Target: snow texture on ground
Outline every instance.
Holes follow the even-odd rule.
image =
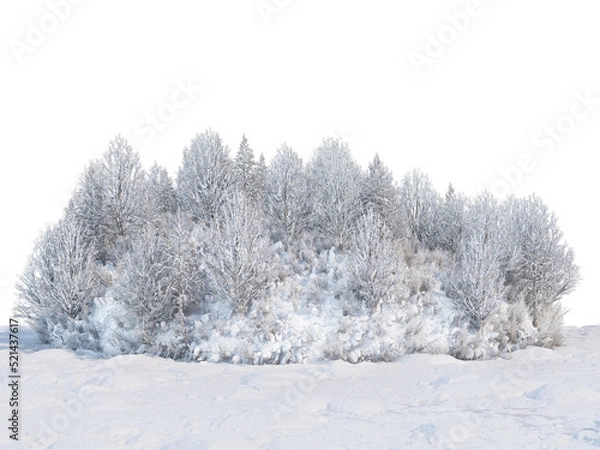
[[[600,448],[600,326],[567,329],[566,345],[553,351],[536,347],[516,352],[504,359],[464,362],[445,355],[406,355],[396,362],[351,364],[339,361],[308,365],[262,366],[180,362],[139,355],[100,359],[92,355],[41,347],[30,329],[20,328],[21,410],[20,442],[16,445],[10,442],[6,426],[0,448],[63,449],[307,449],[557,449]],[[8,400],[8,328],[0,329],[0,358],[7,363],[1,380]],[[8,418],[8,401],[3,408]]]

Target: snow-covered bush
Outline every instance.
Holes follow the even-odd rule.
[[[90,325],[96,330],[98,337],[98,343],[99,351],[106,356],[110,357],[122,354],[138,353],[141,348],[139,334],[136,329],[136,320],[124,305],[111,297],[105,297],[96,299],[92,308],[89,319]]]
[[[398,295],[400,299],[407,299],[417,294],[421,294],[429,291],[436,292],[442,292],[442,282],[444,275],[454,268],[454,263],[451,259],[449,254],[440,250],[431,251],[423,248],[421,248],[415,252],[407,245],[402,245],[402,252],[404,263],[404,268],[401,282],[398,286]]]
[[[535,323],[538,335],[536,344],[545,347],[551,348],[562,345],[564,341],[563,328],[562,330],[564,316],[566,313],[566,309],[558,302],[546,304],[538,306],[537,315]]]
[[[36,331],[45,337],[45,342],[59,348],[64,348],[74,350],[90,350],[97,353],[101,350],[97,330],[92,326],[88,320],[67,319],[60,321],[56,321],[46,317],[44,330],[39,328],[44,325],[39,324]]]
[[[502,302],[491,317],[488,318],[488,322],[493,324],[494,329],[498,333],[498,337],[501,351],[506,352],[525,348],[536,343],[538,338],[538,332],[533,325],[528,308],[522,300],[515,303],[510,303]]]
[[[454,320],[455,314],[450,300],[439,293],[430,292],[416,294],[402,304],[403,310],[400,323],[404,324],[404,337],[406,344],[407,352],[412,353],[445,354],[449,353],[449,339],[451,324]]]
[[[539,341],[539,332],[533,325],[527,306],[522,302],[510,304],[502,301],[480,324],[478,330],[464,324],[452,332],[451,354],[461,359],[484,359],[493,357],[506,353],[525,348],[531,345],[537,345]]]

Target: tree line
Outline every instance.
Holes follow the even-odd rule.
[[[558,327],[564,313],[559,300],[574,290],[580,278],[572,249],[564,241],[557,219],[538,196],[510,197],[502,201],[485,192],[474,197],[465,196],[450,186],[445,194],[438,193],[425,173],[414,169],[397,180],[377,154],[365,171],[356,163],[346,142],[325,138],[306,164],[290,146],[282,145],[268,164],[262,155],[257,158],[244,135],[234,156],[213,129],[197,135],[183,151],[183,160],[174,180],[158,163],[145,171],[138,155],[121,135],[115,138],[102,158],[88,164],[60,221],[46,229],[38,239],[17,286],[19,297],[15,311],[31,323],[42,339],[60,346],[101,350],[102,330],[93,319],[106,298],[118,304],[130,333],[117,333],[122,352],[154,351],[176,357],[190,357],[199,340],[211,338],[199,318],[217,311],[230,325],[241,318],[259,330],[266,310],[294,293],[304,304],[316,304],[306,288],[321,269],[323,254],[341,257],[341,275],[327,273],[340,286],[330,289],[341,316],[372,318],[394,308],[402,312],[426,293],[437,292],[445,309],[452,311],[450,329],[479,333],[492,316],[515,322],[503,335],[505,347],[518,341],[525,320],[538,335],[530,342],[550,346],[560,343],[542,331]],[[432,264],[417,266],[424,273],[418,286],[407,279],[423,255],[434,255]],[[168,330],[171,344],[159,344]],[[295,307],[303,315],[302,305]]]

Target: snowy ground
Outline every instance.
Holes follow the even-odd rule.
[[[245,366],[185,363],[144,356],[123,356],[106,360],[57,349],[42,349],[29,329],[20,330],[21,408],[21,448],[84,449],[271,449],[432,449],[600,448],[600,326],[567,329],[567,345],[554,351],[532,348],[512,354],[510,358],[481,362],[462,362],[447,356],[409,355],[394,363],[358,364],[332,362],[319,365]],[[0,329],[0,357],[8,368],[7,328]],[[0,448],[19,448],[9,441],[5,426]],[[1,377],[7,399],[9,394],[7,368]],[[2,409],[8,418],[8,401]]]

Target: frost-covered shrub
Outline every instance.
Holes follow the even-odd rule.
[[[400,327],[388,327],[393,320],[389,313],[385,315],[378,312],[373,314],[366,314],[362,316],[347,316],[337,321],[337,327],[332,327],[323,351],[326,358],[331,359],[339,359],[353,363],[368,361],[374,362],[379,361],[393,361],[406,352],[403,345]]]
[[[141,345],[138,331],[136,329],[136,320],[123,304],[110,297],[96,299],[89,318],[90,323],[97,331],[99,343],[99,351],[106,356],[113,356],[124,354],[139,353]]]
[[[522,302],[511,304],[502,302],[483,320],[479,329],[474,328],[463,324],[459,329],[454,330],[452,338],[451,354],[461,359],[484,359],[493,357],[506,353],[525,348],[530,345],[536,345],[539,341],[539,333],[533,325],[527,306]]]
[[[300,235],[298,239],[290,243],[287,252],[286,252],[289,263],[289,269],[294,275],[305,276],[311,272],[316,260],[317,254],[314,243],[314,240],[311,234],[305,232]]]
[[[408,353],[421,353],[436,354],[449,352],[449,344],[450,324],[454,318],[454,312],[448,299],[438,294],[430,292],[415,295],[402,304],[403,312],[400,320],[404,327],[404,339]]]
[[[100,351],[99,335],[97,331],[89,321],[85,320],[68,319],[58,322],[47,319],[45,329],[41,331],[46,338],[46,342],[51,344],[56,347],[61,348],[65,348],[73,350],[90,350],[96,352]]]
[[[193,339],[192,335],[192,331],[188,323],[182,322],[174,322],[170,323],[162,322],[155,335],[155,339],[149,347],[149,353],[155,354],[162,357],[169,358],[177,360],[181,359],[186,360],[190,360],[192,356],[191,348]]]
[[[496,357],[503,353],[501,349],[500,336],[495,327],[492,321],[485,320],[481,324],[479,328],[475,329],[468,324],[464,324],[453,331],[451,337],[450,354],[459,359],[466,360],[472,360],[487,359]]]
[[[405,263],[401,282],[398,286],[398,294],[400,299],[407,299],[418,294],[422,294],[428,292],[441,292],[442,286],[440,280],[443,274],[447,272],[452,265],[450,261],[447,253],[438,250],[432,251],[421,249],[414,253],[410,250],[404,247]]]
[[[522,300],[515,303],[510,303],[502,302],[490,317],[488,317],[487,322],[493,325],[493,329],[499,334],[497,339],[500,351],[507,352],[525,348],[536,343],[538,333],[533,324],[527,307]]]
[[[310,324],[318,321],[318,311],[299,304],[294,305],[285,294],[289,286],[285,285],[278,288],[276,295],[270,300],[261,300],[254,302],[245,317],[232,311],[228,314],[216,303],[209,305],[207,312],[198,317],[193,326],[191,350],[193,360],[253,364],[282,364],[305,361],[311,345],[319,339],[319,332]],[[316,354],[312,359],[319,359],[322,355]]]
[[[538,308],[536,326],[538,333],[536,345],[551,348],[562,345],[564,341],[563,328],[563,321],[566,310],[560,303],[555,302],[553,303],[545,304]]]
[[[415,295],[422,292],[426,292],[429,287],[433,284],[433,279],[429,271],[418,268],[408,266],[403,274],[402,282],[397,285],[396,289],[397,293],[396,295],[399,300],[406,300]]]
[[[425,302],[414,298],[412,302],[404,302],[400,305],[388,305],[379,312],[357,316],[347,316],[337,320],[328,337],[324,352],[325,357],[329,359],[340,359],[355,363],[363,361],[392,361],[404,354],[417,352],[433,354],[449,353],[450,322],[453,313],[446,299],[429,293]]]
[[[192,338],[191,351],[191,358],[199,361],[239,363],[246,364],[285,364],[295,362],[304,362],[306,346],[300,336],[290,335],[289,330],[280,329],[274,333],[263,329],[258,329],[248,318],[234,315],[231,319],[214,328],[214,322],[196,323]],[[197,328],[204,328],[202,332]]]
[[[337,250],[333,247],[328,250],[323,250],[315,259],[309,276],[301,280],[302,292],[302,296],[306,298],[308,305],[314,306],[318,306],[333,300],[338,301],[342,309],[342,314],[356,314],[363,309],[364,305],[353,296],[349,285],[349,276],[346,261],[347,255],[336,251]]]

